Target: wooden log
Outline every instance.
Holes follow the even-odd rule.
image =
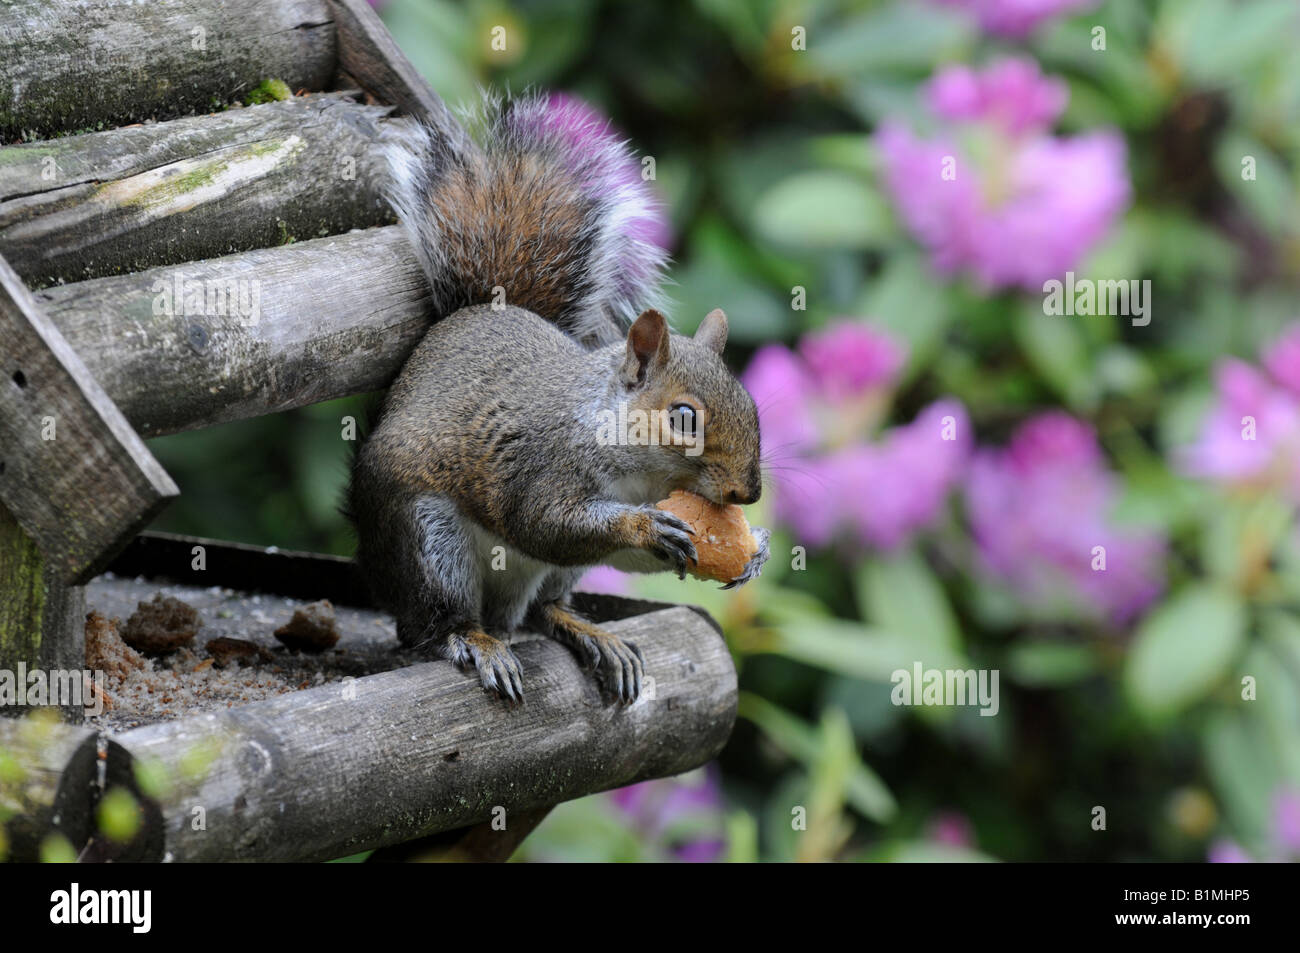
[[[168,268],[45,289],[36,295],[43,308],[140,434],[154,436],[267,414],[338,397],[385,388],[429,326],[427,282],[401,229],[386,227]],[[197,288],[222,287],[232,280],[254,281],[261,315],[255,324],[228,313],[158,314],[161,288],[173,299],[177,277]]]
[[[151,119],[166,119],[239,101],[264,79],[281,79],[294,91],[328,89],[336,67],[335,29],[326,0],[126,0],[6,0],[0,4],[0,142],[33,133],[43,137],[55,132],[104,127]]]
[[[354,103],[345,94],[321,94],[192,118],[0,149],[0,251],[30,286],[79,280],[220,255],[391,222],[393,215],[380,194],[384,166],[377,149],[382,120],[390,109]]]
[[[676,607],[607,624],[608,629],[636,642],[644,653],[654,695],[625,708],[602,697],[593,678],[579,668],[571,652],[551,640],[528,641],[515,647],[525,670],[525,704],[509,709],[448,662],[434,662],[298,692],[237,708],[132,730],[114,739],[137,761],[149,761],[176,780],[161,806],[166,855],[175,861],[324,860],[481,823],[503,812],[508,831],[512,817],[526,823],[531,811],[568,799],[654,777],[676,775],[714,758],[729,736],[736,710],[736,674],[725,643],[705,620],[686,607]]]
[[[465,829],[450,831],[404,843],[378,849],[365,859],[367,863],[421,863],[444,862],[473,863],[502,863],[508,861],[522,843],[550,813],[550,807],[532,811],[516,812],[505,827],[487,821]]]
[[[0,671],[16,672],[20,663],[47,671],[83,669],[85,664],[84,633],[85,596],[83,587],[65,584],[48,571],[36,545],[4,506],[0,503]],[[64,718],[79,720],[85,713],[71,705],[61,708]]]
[[[0,258],[0,477],[0,500],[36,544],[51,578],[66,584],[82,584],[108,564],[112,557],[178,489],[53,324],[42,314],[15,272]]]
[[[451,121],[446,106],[401,51],[367,0],[330,0],[330,8],[337,24],[340,83],[347,85],[357,84],[380,102],[393,104],[402,112],[440,125]]]

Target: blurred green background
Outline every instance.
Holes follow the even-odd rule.
[[[563,805],[523,847],[523,859],[1108,860],[1295,859],[1294,794],[1300,787],[1300,560],[1292,499],[1190,478],[1172,463],[1174,448],[1194,440],[1215,398],[1214,367],[1227,354],[1251,362],[1300,315],[1296,294],[1300,268],[1300,34],[1294,2],[1112,0],[1066,11],[1019,37],[990,31],[961,6],[924,2],[673,0],[652,4],[573,0],[507,3],[392,0],[377,6],[403,50],[449,103],[473,102],[478,86],[567,90],[599,108],[656,166],[655,183],[671,215],[673,323],[686,332],[712,307],[724,306],[732,322],[728,359],[741,372],[761,344],[787,343],[846,318],[886,333],[908,354],[883,422],[904,424],[939,396],[961,401],[980,445],[1002,446],[1025,419],[1057,409],[1091,425],[1118,484],[1120,516],[1168,542],[1162,599],[1122,626],[1074,615],[1025,614],[986,587],[957,499],[900,548],[809,546],[806,570],[790,568],[797,537],[763,501],[750,520],[777,528],[773,560],[760,581],[734,593],[663,576],[628,584],[646,595],[703,605],[723,624],[742,679],[741,719],[719,763],[693,776]],[[1143,329],[1117,318],[1044,319],[1039,295],[937,273],[890,199],[874,134],[886,119],[923,123],[922,86],[947,63],[983,64],[1006,54],[1030,58],[1069,86],[1069,103],[1055,128],[1064,136],[1104,127],[1123,134],[1133,200],[1075,269],[1081,274],[1150,279],[1156,292],[1154,321]],[[348,463],[338,420],[361,407],[360,398],[150,442],[183,491],[156,528],[350,555],[353,539],[336,511]],[[981,718],[975,708],[903,708],[889,701],[896,658],[936,658],[934,644],[960,665],[1001,671],[1000,714]],[[1229,606],[1220,616],[1194,610],[1207,592]],[[1259,678],[1258,699],[1242,700],[1241,675]],[[1237,174],[1244,154],[1258,159],[1255,180]],[[791,309],[792,287],[807,288],[807,310]],[[1106,51],[1089,46],[1096,24],[1106,25]],[[507,49],[492,50],[492,28],[506,26]],[[1198,670],[1180,682],[1174,673],[1190,655]],[[791,49],[796,26],[806,30],[806,50]],[[1094,829],[1095,806],[1106,808],[1106,829]]]

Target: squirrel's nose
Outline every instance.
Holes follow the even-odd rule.
[[[746,482],[746,486],[742,489],[738,488],[731,491],[728,495],[730,502],[745,505],[757,502],[761,495],[762,484],[760,468],[755,464],[750,470]]]
[[[750,488],[743,491],[732,490],[728,495],[728,501],[734,504],[747,505],[755,502],[759,499],[760,491],[758,488]]]

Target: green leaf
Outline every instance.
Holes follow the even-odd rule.
[[[758,833],[758,825],[755,816],[746,810],[735,810],[728,813],[725,822],[725,837],[727,845],[726,861],[734,863],[753,863],[759,860]]]
[[[881,558],[865,563],[857,575],[858,600],[863,614],[883,629],[915,645],[923,661],[930,665],[932,656],[951,658],[961,655],[961,633],[945,592],[925,561],[913,550],[908,549],[886,558]]]
[[[776,585],[758,587],[755,594],[765,616],[777,624],[797,624],[810,619],[833,619],[830,611],[823,602],[814,595],[804,591]]]
[[[1130,650],[1124,674],[1124,683],[1131,703],[1136,710],[1151,719],[1174,714],[1202,696],[1222,677],[1241,647],[1245,633],[1246,613],[1236,594],[1207,585],[1199,584],[1186,588],[1144,620]]]
[[[1008,675],[1017,683],[1030,687],[1039,688],[1060,686],[1074,683],[1095,673],[1098,668],[1098,660],[1092,649],[1088,645],[1045,643],[1020,644],[1010,650],[1007,660]]]
[[[1232,499],[1205,515],[1206,523],[1201,545],[1201,558],[1208,574],[1234,584],[1251,572],[1260,555],[1272,553],[1294,529],[1294,510],[1288,504],[1270,495],[1255,499]]]
[[[942,62],[960,58],[971,39],[972,25],[969,18],[937,6],[920,5],[908,0],[896,0],[891,3],[875,5],[872,9],[836,25],[834,29],[814,27],[810,32],[808,49],[809,71],[816,75],[841,77],[901,70],[927,72]]]
[[[1265,742],[1260,723],[1248,707],[1241,711],[1216,711],[1210,717],[1203,730],[1202,743],[1207,772],[1231,822],[1234,835],[1257,854],[1268,846],[1271,836],[1271,795],[1279,780],[1277,767]]]
[[[1036,300],[1018,312],[1014,325],[1015,337],[1024,356],[1039,375],[1074,410],[1089,410],[1095,405],[1098,395],[1091,367],[1091,360],[1077,322],[1087,320],[1116,320],[1111,318],[1069,316],[1044,314],[1040,302]]]
[[[1280,238],[1296,217],[1296,197],[1287,168],[1268,147],[1258,140],[1234,130],[1223,137],[1215,149],[1214,162],[1220,181],[1244,204],[1275,239]],[[1254,160],[1253,179],[1243,178],[1243,159],[1248,156]]]
[[[689,263],[673,272],[675,284],[670,293],[677,303],[673,309],[674,327],[684,334],[692,333],[703,318],[713,308],[724,307],[729,316],[729,338],[739,342],[761,342],[785,336],[797,319],[786,298],[772,291],[764,277],[756,272],[755,256],[745,241],[728,226],[710,218],[695,227],[691,241],[693,250]]]
[[[1256,700],[1250,703],[1269,737],[1273,760],[1280,774],[1289,786],[1300,788],[1300,668],[1296,664],[1300,659],[1300,622],[1291,614],[1271,613],[1260,620],[1264,640],[1253,648],[1236,671],[1238,690],[1242,691],[1241,676],[1252,676],[1255,680]]]
[[[908,346],[908,376],[927,364],[938,348],[953,315],[943,283],[936,280],[921,255],[913,252],[900,252],[891,256],[879,277],[871,283],[859,306],[859,311]]]
[[[1256,0],[1245,4],[1219,0],[1167,0],[1160,11],[1157,47],[1173,53],[1179,67],[1197,85],[1239,84],[1243,74],[1267,58],[1293,51],[1285,44],[1292,41],[1297,23],[1297,8],[1292,0]]]
[[[920,651],[916,643],[895,634],[836,619],[804,619],[779,625],[773,630],[774,638],[768,651],[832,672],[870,681],[889,682],[894,671],[910,670]],[[946,663],[952,661],[950,656],[933,653],[923,660],[928,667],[950,667]]]
[[[881,848],[867,853],[861,859],[876,862],[909,863],[992,863],[997,862],[995,858],[973,849],[925,841],[904,841],[888,844]]]
[[[884,202],[865,179],[834,171],[812,171],[790,176],[769,189],[760,196],[754,210],[754,225],[764,238],[778,244],[817,249],[842,248],[863,249],[882,244],[892,239],[895,233],[891,216]]]
[[[477,103],[479,99],[477,80],[469,63],[477,36],[469,15],[460,5],[441,0],[425,0],[419,3],[403,2],[389,4],[383,12],[385,25],[406,56],[442,99],[452,105]]]
[[[752,693],[742,692],[738,704],[738,714],[757,725],[774,745],[790,758],[810,766],[822,757],[822,741],[817,730],[775,705]],[[866,817],[879,823],[887,823],[897,814],[898,804],[884,781],[853,752],[845,789],[845,797],[851,806]],[[823,732],[839,726],[824,727]],[[843,713],[838,717],[843,722]]]

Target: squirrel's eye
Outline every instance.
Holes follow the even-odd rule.
[[[689,404],[679,403],[670,407],[669,416],[670,424],[674,430],[688,437],[694,437],[696,433],[696,411]]]

